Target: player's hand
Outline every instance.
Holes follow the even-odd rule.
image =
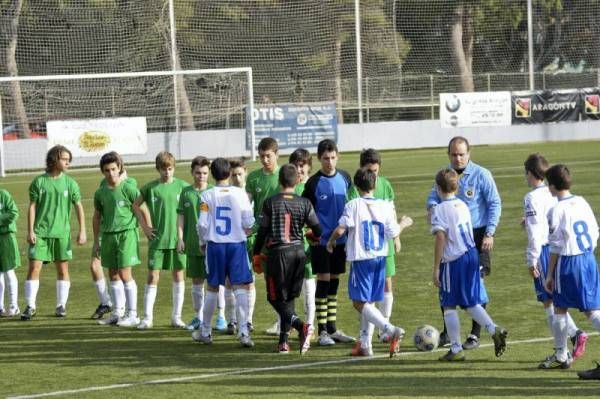
[[[433,272],[432,279],[434,286],[438,288],[441,286],[441,283],[439,279],[439,269],[436,267]]]
[[[93,257],[98,258],[100,258],[100,246],[99,242],[95,240],[92,247],[92,251]]]
[[[400,253],[401,249],[401,242],[398,236],[395,240],[394,238],[394,249],[395,253]]]
[[[530,266],[528,269],[530,274],[532,278],[536,279],[540,277],[539,268],[538,270],[537,266]]]
[[[78,235],[77,242],[78,245],[83,245],[86,243],[87,239],[86,233],[85,230],[80,230]]]
[[[147,226],[143,227],[142,228],[142,229],[144,233],[148,240],[152,241],[155,237],[156,239],[156,231],[154,228]]]
[[[309,243],[309,245],[314,246],[318,245],[320,241],[320,237],[315,236],[314,232],[310,229],[306,231],[305,236],[307,239]]]
[[[520,222],[520,226],[523,228],[525,228],[526,218],[524,217],[522,217]]]
[[[30,232],[27,237],[28,244],[35,245],[36,241],[36,234],[34,232]]]
[[[488,252],[491,252],[493,248],[494,242],[494,237],[492,236],[485,236],[482,241],[482,247],[481,245],[482,251]]]
[[[335,248],[335,241],[331,241],[331,240],[327,242],[326,247],[327,252],[332,253],[334,253],[333,252]]]
[[[184,253],[185,249],[185,244],[183,240],[184,239],[178,239],[177,246],[177,252],[181,254]]]
[[[402,216],[401,217],[399,223],[400,227],[400,231],[401,231],[405,228],[409,227],[413,225],[413,220],[410,216],[404,215]]]
[[[267,258],[268,257],[262,254],[257,254],[259,255],[254,255],[252,259],[253,267],[254,272],[258,274],[262,274],[263,272],[262,262],[266,260]]]
[[[551,294],[553,293],[554,287],[554,280],[553,276],[549,275],[548,275],[544,283],[544,287],[547,292]]]
[[[427,211],[426,219],[427,223],[427,224],[431,224],[432,214],[433,214],[433,210],[435,206],[431,206]]]

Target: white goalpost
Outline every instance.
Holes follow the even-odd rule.
[[[19,120],[16,115],[14,101],[9,87],[11,82],[19,81],[28,121],[44,130],[47,122],[55,120],[92,119],[97,118],[146,117],[148,133],[157,132],[176,135],[176,146],[179,156],[182,152],[181,132],[226,129],[245,129],[250,146],[252,159],[255,159],[255,138],[253,113],[254,107],[253,101],[254,95],[252,71],[250,67],[229,68],[90,74],[0,77],[0,126],[10,126],[18,133]],[[0,137],[0,176],[6,176],[7,160],[13,155],[6,153],[6,143]]]

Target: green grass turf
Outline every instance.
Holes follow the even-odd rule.
[[[266,302],[263,276],[257,277],[257,292],[255,349],[241,349],[235,338],[216,334],[212,347],[193,343],[187,331],[170,329],[171,277],[163,273],[155,311],[155,328],[147,331],[98,326],[89,317],[98,303],[88,270],[91,240],[92,195],[101,177],[98,171],[72,171],[81,186],[88,222],[88,244],[74,248],[74,259],[71,264],[72,285],[67,319],[53,317],[55,302],[55,274],[53,266],[46,266],[42,274],[38,303],[38,316],[31,322],[8,319],[0,319],[0,396],[13,396],[125,384],[132,386],[101,391],[79,391],[64,396],[73,397],[179,397],[183,395],[214,397],[359,397],[598,397],[600,382],[578,381],[574,371],[594,367],[593,360],[600,359],[599,337],[591,336],[585,356],[568,371],[538,371],[535,366],[553,349],[542,308],[536,301],[531,282],[524,265],[525,234],[520,227],[523,196],[527,191],[522,164],[527,155],[539,151],[551,161],[570,165],[574,178],[573,192],[584,196],[599,215],[600,197],[598,173],[600,142],[565,142],[516,145],[477,146],[472,149],[472,159],[493,171],[503,202],[503,212],[495,243],[492,274],[486,283],[491,300],[489,310],[495,321],[509,330],[509,347],[503,358],[495,358],[489,337],[482,337],[482,348],[467,353],[467,361],[459,364],[439,363],[436,358],[443,352],[417,353],[408,336],[399,356],[391,360],[385,357],[386,347],[375,343],[375,358],[354,360],[348,356],[350,345],[339,344],[331,348],[313,347],[303,358],[295,352],[285,356],[274,353],[276,339],[262,333],[276,318]],[[398,213],[413,216],[416,225],[402,234],[403,247],[395,280],[393,321],[405,328],[410,336],[418,325],[425,323],[441,326],[441,319],[436,292],[431,283],[432,241],[425,218],[424,202],[436,171],[448,162],[444,148],[383,152],[382,174],[390,179],[396,192]],[[25,233],[27,189],[33,175],[12,175],[0,181],[0,186],[11,192],[20,208],[19,239],[23,256],[26,250]],[[343,277],[339,298],[338,326],[348,333],[357,334],[357,315],[346,296],[346,281]],[[141,185],[157,176],[152,167],[135,168],[128,171]],[[140,266],[134,270],[139,292],[138,307],[142,309],[146,267]],[[353,173],[357,165],[357,153],[341,155],[339,166]],[[180,162],[176,176],[189,180],[188,163]],[[188,281],[184,311],[186,321],[192,314]],[[580,313],[574,312],[574,319],[588,332],[592,328]],[[461,313],[463,336],[471,324],[465,313]],[[17,273],[22,289],[27,267],[22,266]],[[183,380],[149,385],[144,382],[177,379]],[[146,243],[144,239],[141,252],[145,263]],[[537,342],[519,342],[541,337]],[[296,308],[301,311],[303,303],[299,300]],[[23,294],[20,290],[20,302],[23,309]]]

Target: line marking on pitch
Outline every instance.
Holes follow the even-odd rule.
[[[96,386],[34,394],[13,396],[8,396],[7,399],[28,399],[79,394],[87,392],[104,391],[122,388],[129,388],[138,386],[166,384],[231,376],[262,372],[305,368],[317,366],[324,366],[337,364],[350,363],[385,358],[390,354],[382,354],[369,357],[350,357],[341,359],[277,366],[241,369],[215,373],[203,374],[136,382]],[[551,341],[553,340],[550,336],[545,338],[535,338],[523,340],[509,341],[509,345],[515,345]],[[425,354],[431,352],[401,352],[396,355],[398,357],[406,357]],[[493,346],[493,344],[482,344],[479,348],[484,348]],[[446,348],[439,348],[432,352],[443,352],[447,350]],[[590,333],[587,335],[600,335],[597,333]]]

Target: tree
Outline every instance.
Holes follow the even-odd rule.
[[[19,17],[20,17],[23,4],[23,0],[11,0],[6,12],[8,23],[4,25],[5,29],[4,33],[8,40],[8,44],[6,48],[6,67],[9,76],[14,77],[18,76],[19,72],[16,58],[16,54],[18,39]],[[20,83],[19,81],[11,81],[10,88],[12,98],[14,103],[16,118],[17,118],[20,136],[24,138],[29,138],[31,134],[27,114],[23,100]]]
[[[468,0],[456,1],[451,18],[451,25],[450,40],[454,64],[460,76],[461,88],[463,92],[474,92],[473,71],[472,67],[473,61],[474,25],[473,15],[474,13],[474,5],[472,1]]]

